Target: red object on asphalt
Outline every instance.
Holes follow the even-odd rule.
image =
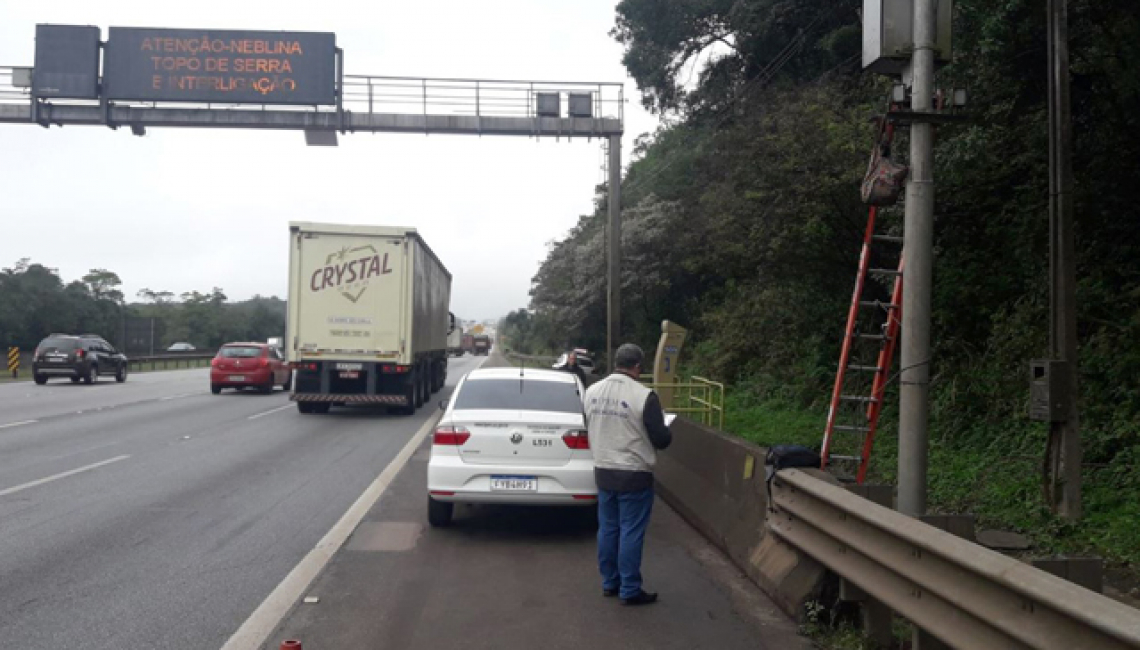
[[[211,363],[210,380],[212,390],[216,393],[225,388],[237,388],[252,387],[269,390],[277,386],[291,386],[292,369],[278,349],[263,343],[228,343],[221,348]]]
[[[297,640],[284,640],[280,646],[280,650],[303,650],[301,641]]]

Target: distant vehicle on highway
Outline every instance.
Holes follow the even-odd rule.
[[[33,378],[36,384],[43,385],[52,377],[67,377],[74,383],[82,381],[87,384],[92,384],[102,375],[113,375],[118,383],[126,382],[129,364],[127,357],[102,338],[96,335],[87,334],[78,336],[63,334],[52,334],[38,344],[33,356]]]
[[[221,347],[215,357],[211,362],[210,383],[211,392],[217,396],[225,388],[243,389],[249,387],[257,388],[264,393],[271,393],[278,384],[286,391],[290,390],[292,383],[292,370],[277,348],[264,343],[230,343]]]
[[[485,356],[489,354],[492,344],[491,338],[489,336],[481,334],[476,334],[473,339],[473,355],[477,356],[481,354]]]
[[[197,350],[192,344],[184,342],[177,342],[170,346],[167,350],[169,352],[189,352]]]
[[[463,351],[466,353],[474,353],[474,335],[470,333],[465,333],[462,337],[462,342],[461,346]]]
[[[575,375],[549,370],[506,368],[472,370],[458,385],[451,399],[442,405],[445,411],[435,431],[428,469],[428,518],[432,526],[446,526],[451,522],[455,502],[536,505],[593,506],[598,498],[583,411],[584,387]]]

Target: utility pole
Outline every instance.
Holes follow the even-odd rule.
[[[1067,0],[1048,0],[1049,150],[1050,181],[1049,214],[1050,236],[1050,357],[1060,361],[1065,375],[1057,385],[1063,392],[1058,398],[1064,405],[1063,419],[1051,422],[1046,459],[1045,492],[1047,502],[1054,511],[1067,519],[1076,520],[1081,517],[1081,470],[1082,448],[1079,429],[1075,242],[1073,227],[1072,135],[1070,100]]]
[[[608,139],[608,254],[607,333],[608,372],[612,372],[614,368],[615,353],[620,340],[621,252],[621,135],[610,135]]]
[[[927,493],[931,299],[932,283],[934,183],[933,176],[933,124],[923,119],[922,113],[932,112],[936,27],[936,0],[913,0],[913,31],[914,47],[909,71],[912,79],[912,111],[916,113],[910,132],[910,174],[906,189],[903,251],[905,274],[902,311],[900,408],[898,474],[898,511],[916,518],[926,513]]]

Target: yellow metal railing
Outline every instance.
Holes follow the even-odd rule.
[[[686,382],[656,384],[648,381],[648,377],[642,382],[648,387],[658,392],[661,397],[664,411],[684,415],[716,429],[724,429],[724,384],[698,376],[693,376]],[[668,399],[671,394],[672,400]]]

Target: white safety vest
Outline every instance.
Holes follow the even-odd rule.
[[[651,443],[643,420],[645,404],[651,390],[628,376],[620,373],[614,373],[591,386],[586,392],[585,406],[589,443],[597,468],[631,471],[652,471],[656,462],[656,451]]]

